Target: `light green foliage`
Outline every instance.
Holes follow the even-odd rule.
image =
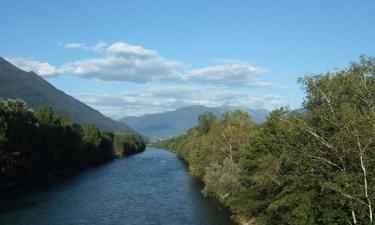
[[[101,140],[101,134],[98,128],[94,127],[96,126],[92,124],[88,124],[83,127],[83,140],[88,143],[93,145],[97,146],[100,144]]]
[[[202,114],[199,119],[200,122],[197,127],[190,128],[186,134],[171,140],[158,143],[157,146],[163,147],[174,150],[180,156],[188,161],[191,174],[203,178],[209,170],[208,180],[214,180],[210,178],[219,173],[219,168],[225,167],[229,171],[234,173],[223,175],[221,179],[238,178],[238,171],[233,168],[238,168],[239,154],[246,147],[250,135],[256,125],[252,122],[248,113],[237,110],[231,113],[224,114],[221,119],[217,120],[212,114],[208,113]],[[205,191],[209,195],[215,195],[220,198],[222,190],[218,191],[214,190],[217,184],[214,184]],[[224,184],[224,180],[220,181]]]
[[[307,76],[299,80],[306,93],[303,110],[299,113],[283,108],[273,111],[264,123],[256,126],[245,112],[238,111],[225,115],[211,125],[209,130],[203,129],[205,115],[200,116],[201,125],[190,129],[186,134],[162,144],[166,147],[171,148],[189,162],[190,170],[205,181],[204,193],[216,197],[231,208],[233,212],[258,224],[374,224],[372,217],[375,198],[375,62],[373,58],[361,57],[360,62],[351,64],[349,68],[339,71]]]
[[[56,120],[54,113],[51,107],[44,105],[40,107],[39,108],[35,113],[35,116],[37,119],[39,123],[44,124],[54,124]]]
[[[69,117],[65,116],[58,116],[57,119],[58,120],[58,124],[59,124],[64,127],[71,127],[73,124],[73,122]]]
[[[115,134],[114,139],[115,154],[119,157],[127,156],[135,153],[144,151],[146,146],[144,141],[141,136],[133,134],[134,133],[122,133],[120,134]]]
[[[206,195],[211,195],[219,197],[224,203],[227,198],[234,196],[233,195],[237,194],[240,189],[239,176],[240,172],[239,167],[233,160],[229,158],[225,158],[222,165],[217,163],[213,163],[208,167],[206,168],[206,172],[203,179],[205,183],[205,186],[202,192]]]
[[[352,213],[356,214],[357,224],[369,224],[373,222],[372,215],[372,203],[375,199],[375,193],[371,193],[375,188],[373,180],[375,173],[374,161],[375,157],[375,72],[375,60],[370,58],[361,57],[360,63],[353,63],[348,69],[318,76],[309,76],[300,80],[306,89],[307,95],[304,105],[308,111],[305,121],[295,121],[303,131],[309,134],[312,140],[307,144],[314,147],[309,148],[309,152],[305,155],[307,160],[320,166],[316,169],[323,177],[320,182],[323,189],[332,191],[340,195],[342,200],[346,202],[348,210],[347,215],[350,219]]]
[[[217,142],[221,143],[220,147],[221,151],[228,157],[233,158],[237,162],[240,156],[240,152],[245,148],[248,142],[250,135],[254,129],[255,124],[251,121],[250,116],[247,112],[243,112],[239,110],[237,110],[232,113],[227,113],[223,115],[222,121],[216,128],[214,134]]]

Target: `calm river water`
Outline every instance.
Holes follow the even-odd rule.
[[[30,190],[15,193],[7,198],[2,197],[0,204],[0,225],[6,225],[234,225],[227,210],[223,209],[212,199],[204,198],[200,192],[203,184],[188,175],[186,164],[170,152],[155,148],[148,148],[143,153],[114,161],[76,174],[56,183],[35,187]]]

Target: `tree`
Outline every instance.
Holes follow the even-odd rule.
[[[101,135],[99,129],[94,126],[96,125],[90,124],[83,126],[83,139],[86,143],[91,144],[95,146],[97,146],[100,144],[101,140]]]
[[[197,128],[201,135],[204,135],[208,133],[213,126],[217,119],[215,115],[211,112],[206,112],[204,113],[203,113],[198,116],[198,120],[199,122]]]
[[[0,101],[0,185],[39,178],[43,178],[61,174],[107,161],[112,159],[114,155],[113,150],[113,134],[109,133],[102,133],[93,125],[88,125],[83,128],[78,124],[74,124],[67,116],[56,116],[51,107],[45,106],[41,107],[35,112],[28,108],[24,102],[20,100],[12,100]]]
[[[293,122],[312,137],[309,147],[309,151],[305,151],[306,158],[316,163],[320,163],[319,171],[324,177],[321,181],[322,188],[330,190],[340,194],[351,212],[349,213],[353,224],[373,224],[373,207],[375,183],[373,180],[375,153],[375,62],[374,58],[361,57],[360,63],[354,63],[347,69],[314,76],[307,76],[299,81],[305,88],[307,96],[304,105],[307,110],[307,121],[297,120]]]
[[[217,149],[221,151],[224,156],[234,160],[238,162],[240,155],[240,151],[242,151],[248,143],[249,137],[254,127],[249,115],[247,112],[243,112],[239,110],[237,110],[231,113],[225,113],[221,121],[212,133],[216,140],[219,145]]]
[[[21,100],[8,100],[0,103],[0,116],[1,120],[0,122],[1,132],[0,136],[1,138],[0,161],[1,169],[0,173],[3,178],[7,177],[11,179],[16,179],[19,177],[24,176],[26,171],[24,168],[27,167],[27,160],[33,151],[33,142],[37,128],[35,119],[31,110],[28,109],[25,103]]]
[[[130,133],[123,133],[119,134],[115,134],[114,139],[114,148],[116,156],[121,157],[131,155],[140,152],[144,151],[146,146],[144,141],[143,138],[138,135]]]
[[[53,110],[52,107],[45,105],[41,105],[35,113],[35,117],[36,117],[39,123],[43,124],[47,124],[51,125],[55,123],[55,115]]]
[[[212,195],[219,198],[223,203],[229,198],[237,194],[240,189],[239,177],[240,171],[238,165],[228,158],[225,158],[222,164],[216,162],[211,164],[210,166],[206,168],[206,172],[204,176],[203,180],[205,184],[204,188],[202,192],[206,195]]]

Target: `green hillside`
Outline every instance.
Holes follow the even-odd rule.
[[[35,110],[42,105],[50,105],[56,113],[60,115],[65,115],[69,117],[74,121],[82,125],[87,124],[94,124],[102,130],[114,132],[133,132],[133,130],[124,124],[113,120],[105,116],[96,110],[61,91],[57,89],[41,77],[33,72],[26,72],[13,65],[4,59],[0,57],[0,98],[5,99],[14,99],[18,98],[24,100],[27,104],[27,105]]]

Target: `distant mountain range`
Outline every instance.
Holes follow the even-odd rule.
[[[125,123],[138,132],[148,137],[152,140],[167,139],[175,136],[180,135],[187,131],[191,127],[197,125],[198,121],[198,115],[205,112],[210,112],[214,113],[218,118],[224,113],[233,111],[238,108],[234,107],[225,106],[219,107],[209,107],[198,105],[194,105],[186,107],[173,111],[153,114],[147,114],[142,116],[134,117],[136,116],[125,117],[119,120],[120,121]],[[239,109],[249,112],[253,120],[258,123],[265,121],[265,120],[269,112],[264,109],[249,109],[243,107]]]
[[[13,65],[4,59],[0,57],[0,99],[13,99],[18,98],[24,100],[28,106],[34,109],[38,108],[41,105],[48,105],[52,107],[57,114],[69,116],[73,121],[82,124],[94,124],[102,130],[114,132],[135,132],[125,124],[113,120],[105,116],[96,110],[57,89],[41,77],[33,72],[26,72]]]

